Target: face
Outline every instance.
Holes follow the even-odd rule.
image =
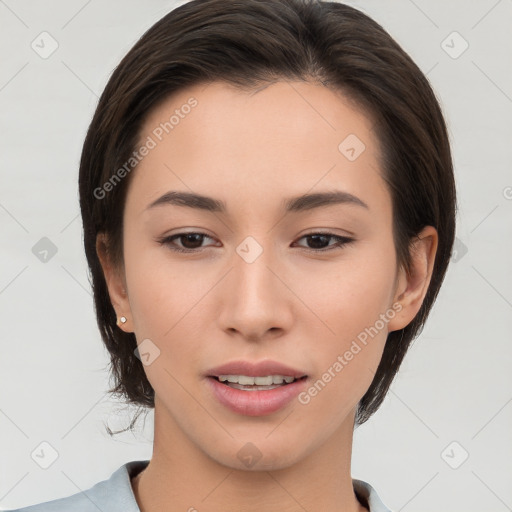
[[[422,296],[400,303],[409,287],[404,274],[398,269],[393,241],[391,196],[380,173],[378,141],[370,120],[339,92],[304,82],[278,82],[256,92],[242,92],[220,82],[184,89],[163,102],[146,118],[139,140],[149,148],[132,175],[124,211],[124,272],[121,285],[109,276],[109,289],[116,311],[129,319],[121,328],[134,333],[146,356],[145,372],[154,389],[158,423],[222,465],[244,468],[237,451],[249,441],[260,451],[260,467],[284,468],[306,457],[325,442],[352,427],[355,408],[372,381],[389,332],[404,327],[418,311]],[[263,393],[284,396],[283,388],[295,385],[291,400],[272,397],[267,402],[248,396],[256,390],[239,391],[211,379],[212,368],[236,361],[255,363],[272,360],[308,377]],[[205,196],[223,204],[224,208],[199,208],[179,201],[157,200],[170,191]],[[292,201],[301,195],[340,192],[336,203],[316,200]],[[218,399],[220,386],[237,402],[238,409]],[[264,375],[286,373],[268,370]]]

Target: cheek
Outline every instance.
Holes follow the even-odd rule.
[[[394,264],[394,254],[384,251],[373,251],[380,255],[365,254],[365,251],[354,252],[338,262],[327,265],[317,264],[316,270],[305,272],[302,280],[300,295],[307,298],[306,302],[316,314],[330,326],[334,336],[340,340],[357,335],[359,331],[374,324],[381,314],[389,307],[393,291],[395,271]]]
[[[125,265],[127,285],[129,291],[130,307],[136,333],[140,336],[159,338],[172,327],[179,317],[185,313],[180,311],[185,308],[188,295],[187,290],[182,287],[187,285],[181,273],[172,269],[166,256],[164,248],[151,241],[139,241],[142,237],[130,236],[129,233],[125,239]]]
[[[197,345],[204,337],[203,324],[197,320],[205,315],[204,305],[201,301],[211,287],[206,279],[194,279],[192,270],[172,263],[164,248],[134,243],[128,237],[126,241],[125,260],[126,276],[130,299],[130,309],[134,324],[134,329],[138,344],[148,338],[157,346],[160,352],[154,364],[144,366],[149,379],[170,379],[163,369],[179,374],[196,361],[199,353]]]
[[[359,252],[357,258],[348,258],[331,273],[320,272],[316,275],[309,275],[304,285],[304,293],[308,287],[308,304],[312,305],[317,316],[328,326],[329,330],[318,321],[322,342],[322,350],[317,352],[317,378],[321,380],[319,386],[325,385],[331,390],[325,393],[325,398],[332,394],[332,399],[339,403],[350,401],[356,403],[369,386],[380,361],[388,333],[388,323],[395,315],[390,303],[394,281],[394,253],[390,251],[371,251],[379,257]]]
[[[388,333],[386,322],[382,320],[382,316],[387,311],[386,306],[387,290],[377,289],[377,283],[373,280],[374,286],[363,286],[361,282],[358,289],[345,294],[339,291],[333,292],[332,296],[336,301],[335,306],[323,296],[325,311],[329,310],[329,317],[324,317],[332,332],[326,336],[322,336],[322,341],[316,345],[315,356],[315,373],[312,377],[310,386],[299,400],[300,404],[305,405],[309,417],[320,418],[333,429],[342,422],[365,394],[373,379],[384,349]]]

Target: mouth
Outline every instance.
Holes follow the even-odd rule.
[[[256,376],[258,377],[241,375],[221,375],[217,376],[208,376],[216,381],[231,388],[246,391],[264,391],[284,387],[299,381],[307,379],[307,374],[300,377],[278,375]]]
[[[290,405],[297,396],[306,389],[308,377],[307,375],[297,377],[278,374],[259,376],[221,374],[219,375],[210,375],[205,379],[212,397],[222,406],[237,414],[247,416],[264,416],[272,414]]]
[[[244,415],[251,416],[268,415],[278,411],[290,404],[298,394],[306,388],[308,376],[305,371],[294,368],[275,360],[266,359],[258,361],[241,360],[231,361],[210,369],[203,374],[213,397],[222,405],[233,412]]]

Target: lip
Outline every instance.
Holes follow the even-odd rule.
[[[222,383],[213,376],[210,376],[205,379],[210,390],[214,396],[223,406],[236,413],[248,416],[261,416],[271,414],[283,408],[287,405],[302,391],[307,387],[308,378],[306,377],[270,390],[242,390],[234,388]]]
[[[276,361],[270,360],[266,360],[258,362],[253,362],[240,360],[226,363],[211,369],[204,373],[206,377],[218,377],[221,375],[241,375],[257,377],[261,377],[271,375],[291,376],[297,379],[307,376],[306,372],[286,366]],[[258,393],[254,391],[250,393]],[[268,391],[263,392],[268,394]]]

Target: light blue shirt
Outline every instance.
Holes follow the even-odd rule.
[[[99,482],[87,490],[69,496],[7,512],[96,512],[100,511],[105,512],[140,512],[131,484],[131,479],[148,465],[149,460],[127,462],[119,468],[106,480]],[[382,502],[373,487],[362,480],[352,479],[354,490],[360,502],[372,512],[392,512]]]

